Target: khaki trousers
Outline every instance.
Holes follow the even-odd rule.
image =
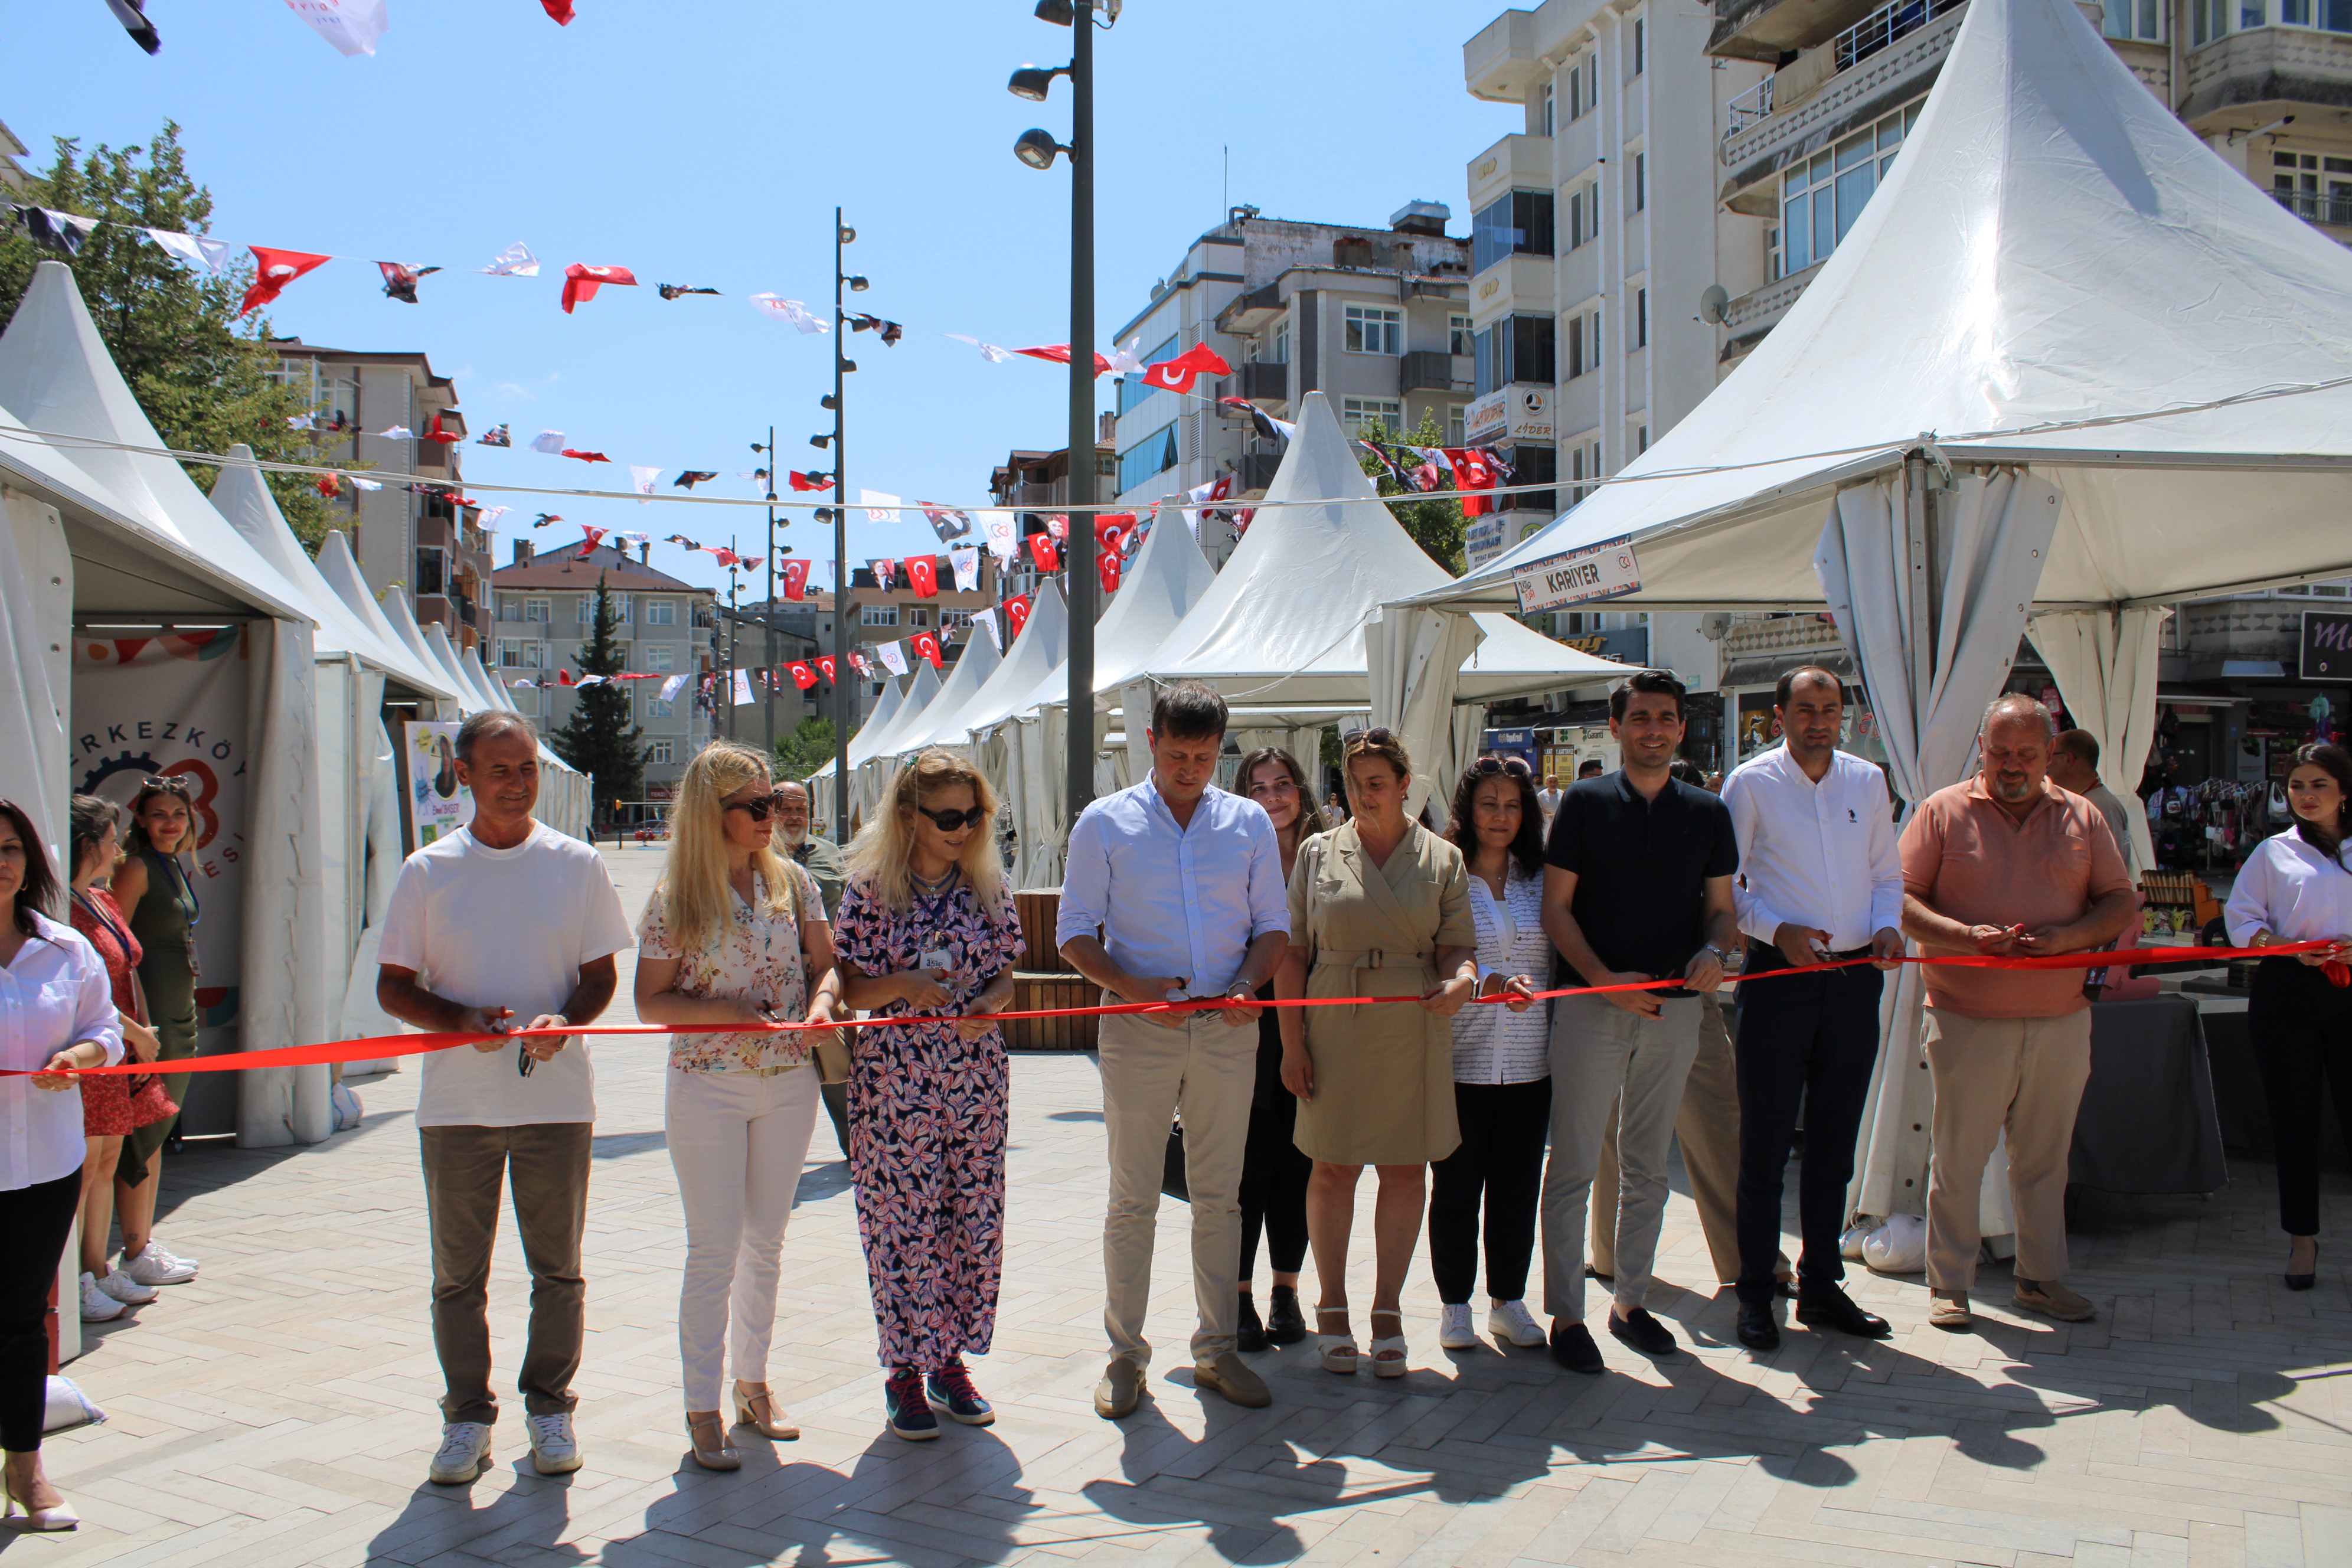
[[[1101,1017],[1098,1048],[1109,1166],[1109,1194],[1104,1241],[1107,1293],[1105,1325],[1112,1356],[1148,1365],[1151,1347],[1142,1333],[1149,1310],[1156,1226],[1171,1121],[1181,1113],[1192,1214],[1192,1246],[1198,1325],[1190,1345],[1196,1364],[1236,1347],[1241,1218],[1238,1196],[1255,1081],[1259,1033],[1255,1026],[1234,1027],[1217,1012],[1186,1014],[1178,1028],[1129,1014]],[[1105,1005],[1120,1000],[1105,994]]]
[[[2069,1271],[2063,1204],[2076,1111],[2090,1071],[2091,1016],[2087,1008],[2053,1017],[1982,1019],[1929,1006],[1926,1051],[1935,1095],[1927,1213],[1927,1279],[1932,1289],[1966,1293],[1973,1284],[1980,1245],[1979,1207],[1983,1173],[1997,1140],[2005,1132],[2016,1236],[2015,1277],[2036,1281],[2062,1280]]]
[[[1740,1123],[1735,1051],[1718,999],[1702,996],[1698,1044],[1675,1118],[1675,1131],[1717,1282],[1729,1283],[1740,1278],[1740,1265],[1736,1233],[1736,1202]],[[1617,1273],[1613,1231],[1618,1193],[1617,1113],[1612,1110],[1593,1184],[1591,1246],[1594,1272],[1612,1277]],[[1776,1268],[1779,1274],[1790,1272],[1784,1251]]]
[[[517,1228],[532,1282],[528,1333],[518,1384],[530,1415],[570,1412],[576,1403],[569,1385],[582,1361],[585,1322],[582,1250],[593,1142],[593,1122],[564,1122],[503,1127],[436,1126],[420,1129],[433,1267],[432,1313],[435,1343],[445,1378],[444,1417],[448,1422],[495,1422],[498,1404],[489,1385],[491,1353],[487,1294],[502,1185],[510,1185]]]

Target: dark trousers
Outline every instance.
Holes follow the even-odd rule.
[[[1875,968],[1859,966],[1812,973],[1745,980],[1738,985],[1739,1018],[1737,1059],[1740,1131],[1736,1228],[1740,1257],[1739,1299],[1765,1302],[1775,1295],[1774,1267],[1779,1258],[1784,1175],[1801,1109],[1807,1131],[1799,1195],[1801,1250],[1797,1268],[1800,1289],[1834,1287],[1843,1273],[1839,1244],[1858,1130],[1879,1045],[1879,1007],[1885,975]],[[1750,942],[1744,974],[1765,974],[1787,967],[1784,955],[1768,944]]]
[[[1482,1201],[1488,1297],[1504,1302],[1524,1299],[1537,1226],[1551,1102],[1551,1080],[1548,1078],[1528,1082],[1494,1085],[1455,1083],[1454,1090],[1461,1142],[1453,1154],[1433,1163],[1428,1226],[1432,1268],[1443,1302],[1457,1305],[1469,1302],[1476,1277]]]
[[[1242,1226],[1238,1277],[1245,1287],[1253,1277],[1261,1232],[1265,1235],[1272,1272],[1297,1274],[1301,1268],[1308,1245],[1305,1197],[1313,1163],[1294,1144],[1297,1100],[1280,1082],[1279,1071],[1281,1052],[1278,1037],[1268,1046],[1269,1028],[1262,1028],[1254,1092],[1238,1195]],[[1276,1015],[1271,1008],[1261,1015],[1262,1025],[1270,1024]]]
[[[0,1250],[0,1447],[11,1453],[37,1452],[44,1430],[50,1350],[47,1317],[49,1295],[79,1206],[82,1176],[79,1168],[60,1178],[0,1193],[0,1237],[5,1237],[5,1250]]]
[[[2315,1236],[2320,1229],[2318,1147],[2324,1105],[2331,1090],[2340,1127],[2352,1142],[2352,990],[2331,985],[2322,971],[2288,957],[2262,960],[2252,986],[2248,1030],[2266,1093],[2273,1137],[2282,1227],[2293,1236]]]
[[[444,1420],[494,1423],[498,1403],[490,1388],[491,1352],[486,1298],[502,1187],[510,1184],[517,1227],[532,1283],[528,1334],[518,1385],[530,1415],[569,1412],[576,1404],[569,1386],[583,1359],[585,1321],[582,1250],[593,1142],[593,1123],[567,1122],[504,1127],[436,1126],[420,1129],[433,1263],[432,1317],[436,1348],[445,1378]]]

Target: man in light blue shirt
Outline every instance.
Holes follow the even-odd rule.
[[[1153,770],[1146,782],[1088,805],[1073,827],[1055,934],[1064,959],[1104,989],[1106,1005],[1224,997],[1230,1006],[1171,1014],[1104,1016],[1098,1041],[1111,1184],[1105,1237],[1106,1324],[1113,1357],[1094,1397],[1097,1415],[1118,1419],[1139,1405],[1150,1347],[1143,1337],[1158,1208],[1171,1119],[1181,1110],[1199,1326],[1191,1342],[1197,1384],[1248,1407],[1271,1402],[1264,1382],[1238,1356],[1240,1216],[1238,1192],[1255,1079],[1257,990],[1269,980],[1287,944],[1287,902],[1276,833],[1262,806],[1212,785],[1227,723],[1224,701],[1207,687],[1186,683],[1160,694],[1148,734]]]

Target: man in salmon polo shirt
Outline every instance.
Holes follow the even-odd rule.
[[[2092,1319],[2093,1303],[2060,1282],[2068,1271],[2063,1202],[2073,1129],[2090,1065],[2090,1021],[2080,969],[2007,969],[1927,965],[1927,1053],[1935,1095],[1927,1224],[1931,1325],[1958,1331],[1971,1324],[1969,1300],[1979,1253],[1979,1205],[1983,1173],[1997,1140],[2005,1129],[2017,1243],[2014,1304],[2069,1322]],[[1980,772],[1922,802],[1899,840],[1905,887],[1903,930],[1929,955],[2042,956],[2099,948],[2121,933],[2136,916],[2137,899],[2109,826],[2096,805],[2049,782],[2053,727],[2046,708],[2015,693],[1989,706],[1979,736]]]

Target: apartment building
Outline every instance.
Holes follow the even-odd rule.
[[[607,544],[584,553],[571,547],[539,557],[530,541],[515,541],[512,563],[490,574],[496,658],[484,660],[509,688],[516,707],[550,733],[571,718],[577,690],[550,684],[563,668],[577,674],[580,650],[593,636],[596,592],[601,579],[612,595],[628,672],[688,678],[686,687],[667,700],[661,698],[662,679],[623,682],[632,714],[650,748],[646,774],[648,799],[669,800],[688,762],[715,732],[710,714],[697,704],[700,678],[719,668],[717,595],[650,567],[648,546],[635,558]],[[534,681],[533,689],[512,689],[517,679]]]
[[[320,461],[419,476],[425,481],[461,491],[462,442],[430,439],[433,430],[463,438],[467,433],[451,379],[435,374],[424,353],[345,351],[308,345],[294,337],[270,341],[279,363],[272,377],[304,396],[312,411]],[[489,536],[478,523],[478,509],[455,505],[450,495],[415,492],[401,479],[370,490],[349,485],[331,501],[352,542],[362,575],[379,594],[397,589],[410,596],[419,623],[442,622],[459,650],[486,646],[494,613],[485,586],[494,569]],[[397,428],[412,432],[406,438],[381,434]]]
[[[1067,447],[1051,451],[1014,450],[991,472],[988,489],[997,506],[1016,511],[1024,552],[996,567],[992,563],[999,598],[1033,594],[1042,576],[1026,549],[1029,535],[1049,532],[1047,518],[1069,502]],[[1117,414],[1106,412],[1098,416],[1095,494],[1099,501],[1108,501],[1117,495]],[[1108,599],[1098,595],[1105,609]]]
[[[1196,238],[1172,274],[1154,283],[1150,302],[1117,330],[1117,342],[1135,344],[1145,363],[1169,359],[1204,342],[1234,368],[1227,377],[1202,377],[1189,395],[1148,387],[1136,374],[1121,377],[1117,385],[1116,496],[1139,509],[1231,474],[1235,497],[1261,496],[1280,460],[1279,446],[1255,436],[1249,417],[1218,405],[1220,396],[1238,396],[1286,420],[1307,392],[1323,391],[1351,432],[1379,424],[1393,434],[1409,433],[1432,413],[1450,445],[1459,443],[1471,397],[1474,353],[1467,298],[1470,241],[1444,234],[1451,211],[1441,203],[1414,201],[1392,215],[1386,228],[1268,218],[1251,206],[1234,207],[1225,223]],[[1203,536],[1202,549],[1220,563],[1232,540]]]

